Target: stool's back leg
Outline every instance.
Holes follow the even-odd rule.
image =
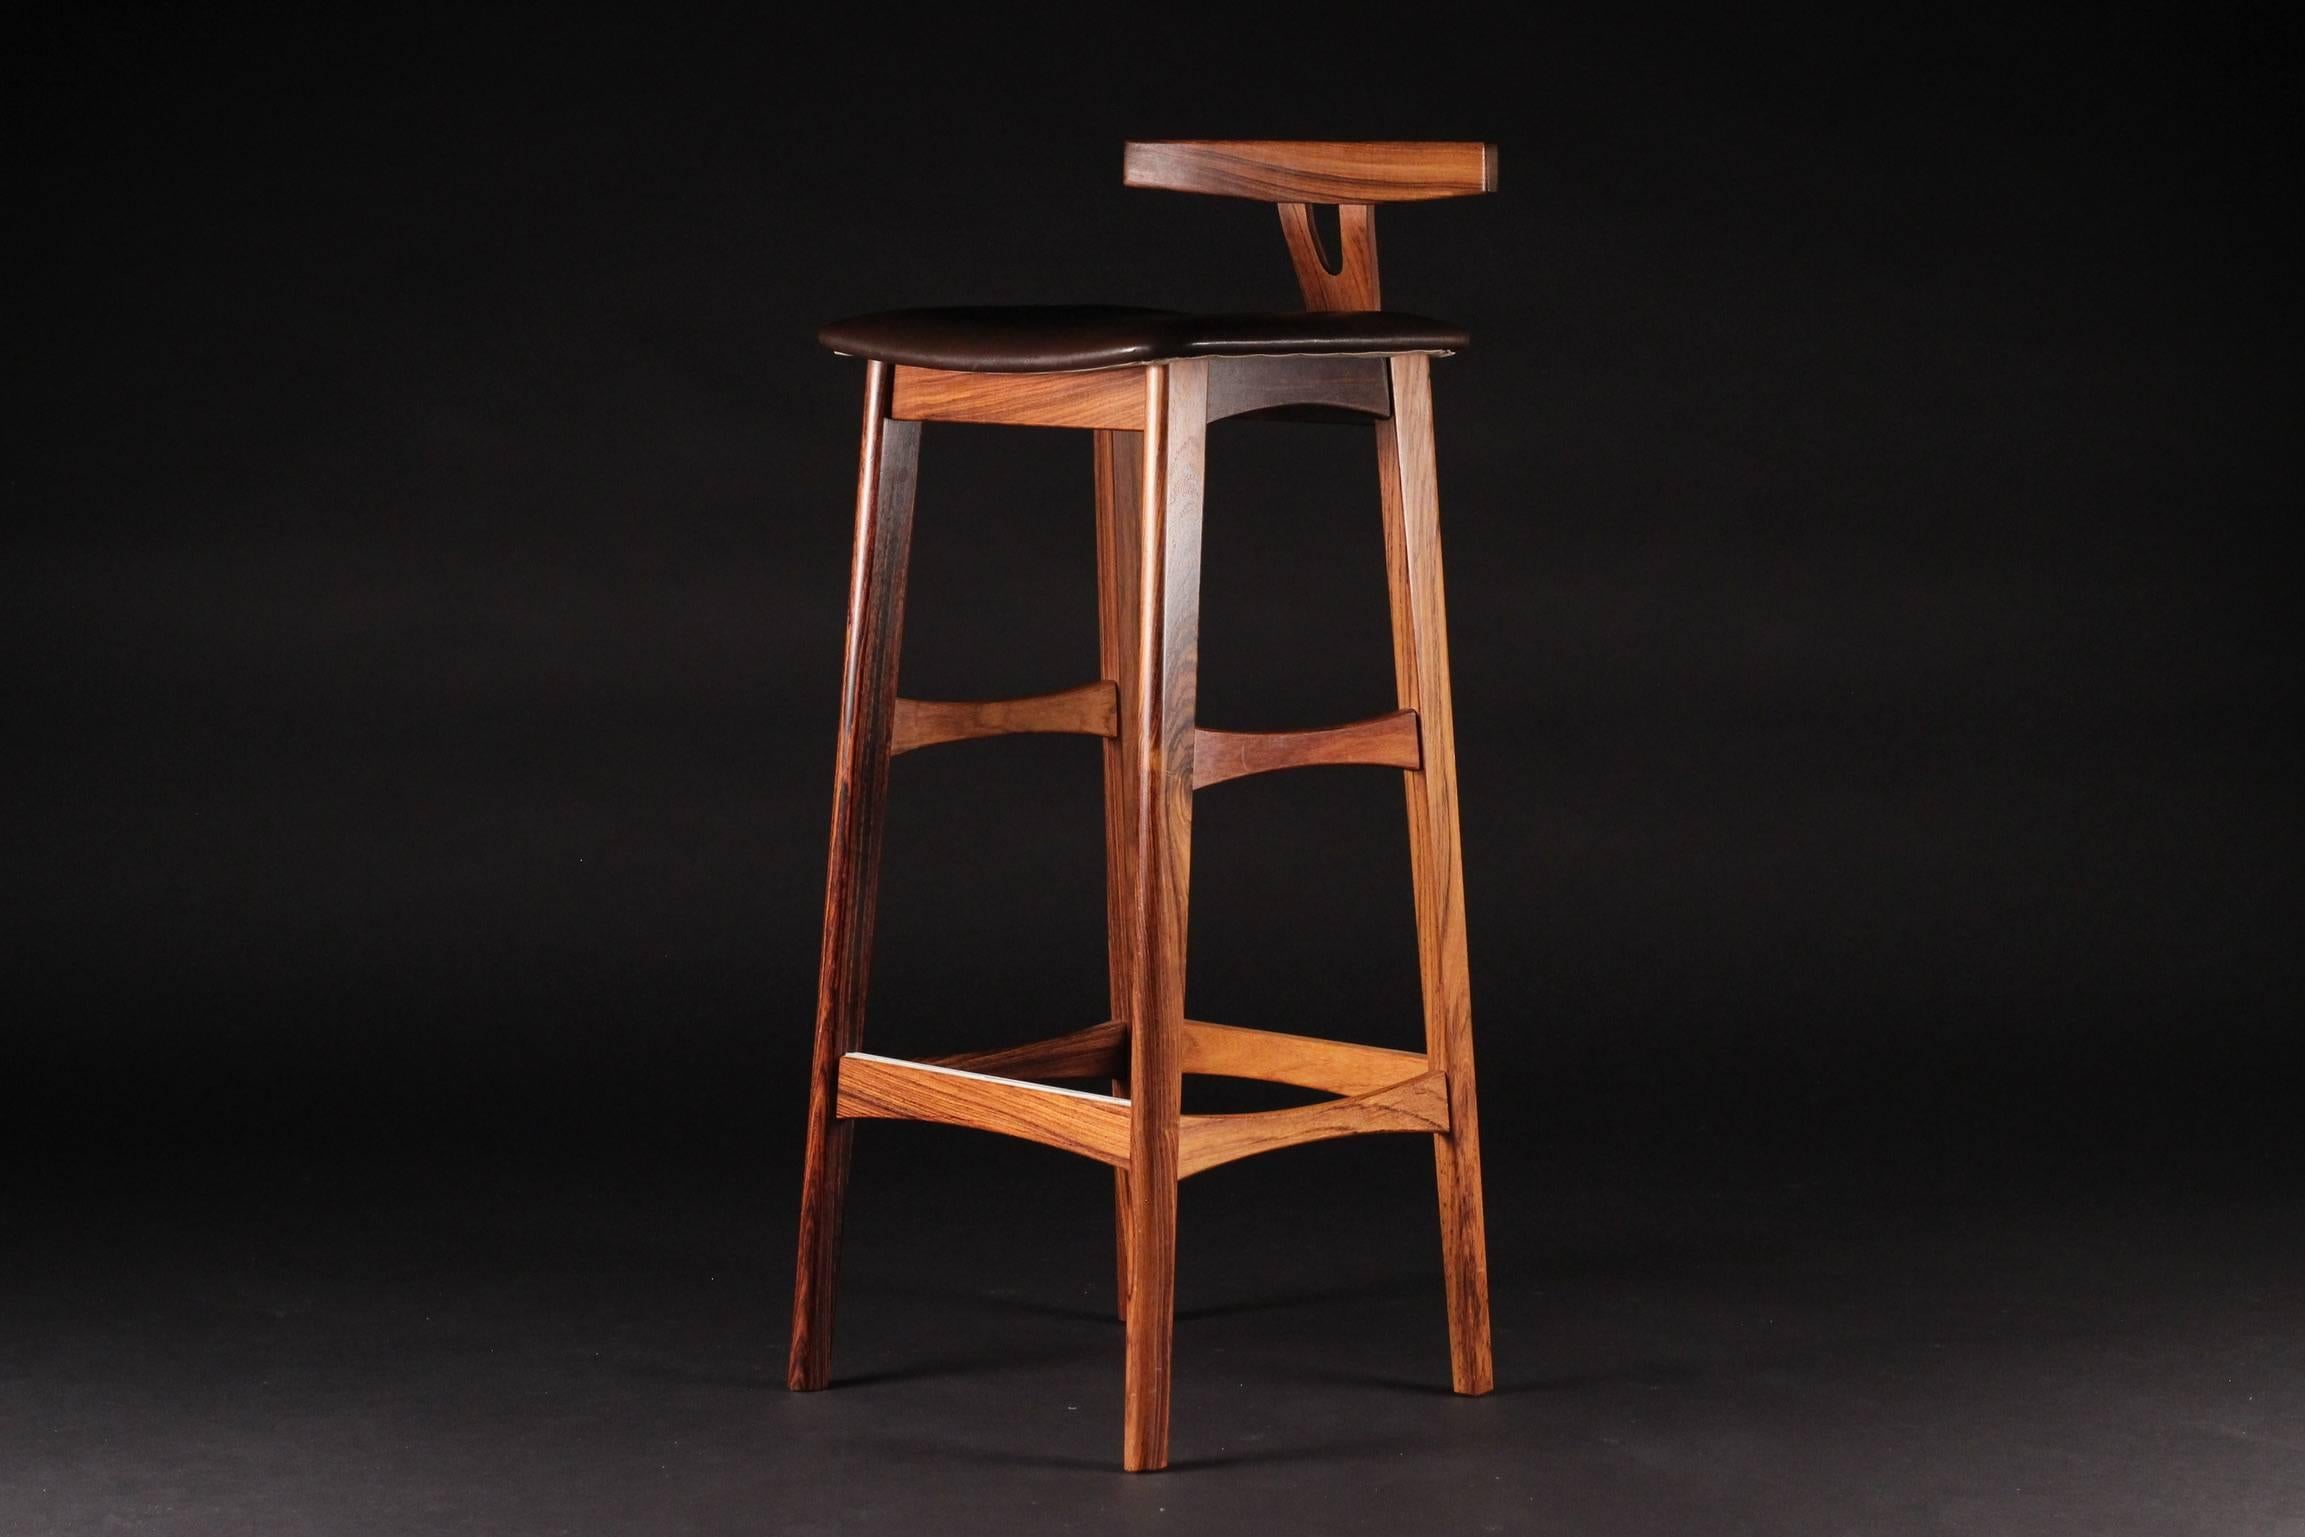
[[[791,1389],[819,1389],[828,1383],[841,1224],[850,1156],[851,1124],[835,1117],[840,1057],[859,1047],[869,967],[916,477],[920,425],[889,419],[891,368],[876,361],[868,363],[819,986],[788,1374]]]
[[[1434,1138],[1454,1386],[1460,1394],[1486,1394],[1493,1386],[1485,1239],[1449,669],[1427,356],[1412,354],[1391,358],[1392,416],[1377,427],[1395,661],[1400,704],[1419,713],[1422,767],[1405,775],[1427,1051],[1432,1066],[1448,1073],[1451,1130]]]
[[[1142,433],[1099,429],[1093,438],[1097,518],[1096,541],[1099,582],[1100,676],[1115,683],[1120,700],[1133,698],[1137,636]],[[1134,906],[1134,766],[1126,732],[1104,741],[1104,772],[1109,999],[1110,1018],[1125,1020],[1131,1007],[1131,937]],[[1129,1174],[1125,1167],[1115,1167],[1116,1311],[1126,1319],[1128,1294]],[[1128,1079],[1114,1078],[1112,1092],[1127,1097]]]
[[[1124,1466],[1133,1472],[1167,1465],[1173,1316],[1178,1134],[1189,878],[1207,365],[1198,361],[1148,368],[1138,567],[1137,672],[1124,706],[1124,733],[1133,756],[1136,819],[1130,965],[1131,1117],[1129,1280],[1127,1304]]]

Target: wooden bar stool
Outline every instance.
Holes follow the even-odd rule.
[[[1492,1387],[1483,1210],[1428,362],[1467,343],[1458,327],[1381,308],[1372,205],[1488,192],[1495,186],[1495,149],[1479,143],[1187,142],[1127,144],[1126,184],[1274,202],[1306,307],[1299,313],[1198,315],[1134,308],[926,309],[867,315],[825,327],[824,344],[868,362],[788,1383],[796,1390],[827,1385],[841,1220],[854,1122],[870,1117],[936,1121],[1027,1138],[1115,1167],[1121,1312],[1126,1330],[1124,1467],[1151,1471],[1167,1463],[1178,1180],[1237,1158],[1299,1143],[1369,1132],[1425,1133],[1435,1148],[1454,1390],[1479,1395]],[[1033,1044],[914,1062],[860,1051],[889,760],[927,745],[1013,732],[1068,732],[1103,737],[1111,1020]],[[1188,1020],[1183,1010],[1193,795],[1243,774],[1335,762],[1397,767],[1406,787],[1424,1016],[1423,1051],[1390,1050]],[[1246,415],[1375,423],[1399,708],[1371,720],[1308,731],[1236,732],[1199,728],[1195,712],[1204,443],[1209,422]],[[921,422],[1067,427],[1094,433],[1102,676],[1078,688],[1035,697],[954,703],[900,698],[895,685]],[[1192,1072],[1296,1084],[1336,1096],[1297,1108],[1233,1115],[1181,1115],[1181,1076]],[[1310,204],[1337,205],[1341,249],[1332,265],[1311,217]],[[1110,1079],[1110,1095],[1048,1085],[1038,1079]]]

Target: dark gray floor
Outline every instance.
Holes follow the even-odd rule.
[[[2305,1225],[2287,1199],[2188,1181],[2010,1188],[1989,1178],[1804,1181],[1554,1163],[1496,1196],[1499,1392],[1481,1401],[1449,1396],[1421,1150],[1392,1138],[1321,1148],[1213,1174],[1186,1186],[1174,1470],[1141,1478],[1117,1473],[1120,1332],[1108,1317],[1101,1169],[936,1128],[872,1127],[860,1160],[836,1391],[800,1396],[778,1387],[790,1192],[780,1175],[709,1185],[670,1160],[620,1171],[256,1174],[247,1168],[150,1166],[127,1175],[52,1170],[26,1185],[0,1263],[0,1533],[1046,1533],[2065,1534],[2305,1534]]]

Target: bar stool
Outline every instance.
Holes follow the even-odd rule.
[[[1302,313],[1197,315],[1138,308],[915,309],[856,317],[823,328],[827,347],[868,360],[788,1381],[795,1390],[828,1385],[840,1228],[854,1123],[871,1117],[935,1121],[1022,1137],[1114,1166],[1120,1314],[1126,1325],[1123,1466],[1148,1471],[1167,1464],[1178,1181],[1229,1161],[1308,1141],[1375,1132],[1428,1134],[1434,1143],[1454,1391],[1481,1395],[1493,1387],[1478,1130],[1428,363],[1467,343],[1458,327],[1381,308],[1372,205],[1493,191],[1495,148],[1477,143],[1166,141],[1125,146],[1126,185],[1274,202],[1306,307]],[[860,1050],[890,759],[917,747],[1016,732],[1074,732],[1103,738],[1110,1020],[1033,1044],[907,1062]],[[1424,1019],[1422,1051],[1384,1049],[1190,1020],[1183,1015],[1192,807],[1196,792],[1249,773],[1340,762],[1401,769],[1406,792]],[[1198,727],[1195,712],[1204,440],[1209,422],[1243,415],[1374,423],[1399,708],[1370,720],[1307,731],[1233,732]],[[1101,644],[1099,680],[1038,697],[961,702],[898,697],[900,634],[921,422],[1068,427],[1093,432]],[[1181,1115],[1181,1077],[1193,1072],[1299,1085],[1335,1096],[1292,1109],[1225,1115]],[[1310,204],[1336,205],[1340,250],[1332,262],[1312,219]],[[1109,1079],[1110,1095],[1051,1085],[1040,1079]]]

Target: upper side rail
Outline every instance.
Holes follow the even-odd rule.
[[[1128,141],[1124,148],[1124,185],[1286,203],[1360,204],[1427,200],[1491,192],[1497,186],[1497,150],[1481,142],[1181,140],[1177,141]]]

